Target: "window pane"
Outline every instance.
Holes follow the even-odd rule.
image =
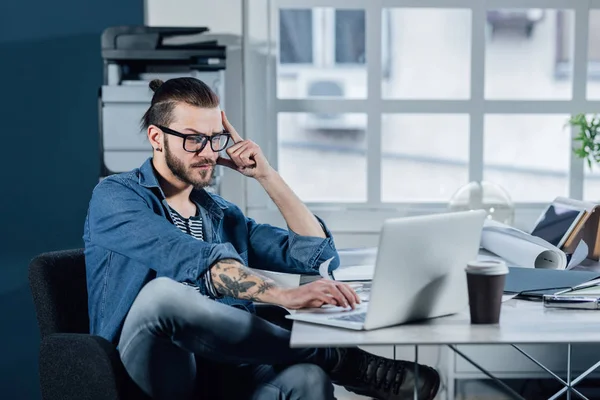
[[[564,127],[569,115],[486,115],[485,120],[484,153],[484,179],[497,184],[506,189],[514,202],[551,202],[556,196],[568,196],[568,172],[571,147],[570,132]]]
[[[389,114],[382,117],[382,202],[448,201],[457,189],[468,182],[469,115],[457,115],[435,114],[429,115]]]
[[[382,49],[383,71],[382,94],[384,98],[423,99],[468,99],[470,95],[471,33],[471,11],[460,9],[437,9],[400,8],[396,9],[384,9],[382,16]]]
[[[596,202],[600,201],[600,167],[596,164],[592,164],[592,168],[591,171],[586,162],[585,167],[584,191],[583,196],[584,200]]]
[[[281,9],[279,19],[280,39],[279,43],[280,57],[280,63],[284,64],[293,63],[312,63],[313,59],[312,16],[312,11],[309,9]],[[303,35],[299,35],[298,32],[303,32]]]
[[[366,187],[366,114],[325,114],[303,113],[278,113],[278,169],[290,186],[304,202],[365,202],[367,198]]]
[[[361,10],[335,10],[335,41],[336,63],[357,64],[365,64],[365,54],[366,50],[365,43],[365,13]],[[357,32],[362,32],[362,35],[357,35]]]
[[[573,27],[574,15],[572,10],[533,9],[523,9],[507,9],[489,10],[487,14],[487,28],[488,36],[486,44],[485,75],[485,97],[489,99],[571,99],[572,67],[571,63],[573,44]]]
[[[279,58],[277,82],[278,98],[366,98],[367,90],[367,79],[365,53],[365,11],[327,8],[314,8],[312,9],[280,9],[279,38]]]
[[[594,162],[592,157],[591,170],[588,165],[588,161],[584,159],[584,176],[583,199],[594,202],[600,201],[600,167],[598,163]],[[585,116],[589,125],[596,125],[600,117],[598,114],[589,114]],[[575,135],[579,136],[580,132],[579,127],[574,127]],[[579,145],[580,142],[576,141],[574,145]],[[585,136],[589,136],[589,133]]]
[[[588,98],[596,100],[600,99],[600,10],[590,10],[589,28],[588,47]]]

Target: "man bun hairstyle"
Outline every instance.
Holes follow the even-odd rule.
[[[164,83],[162,80],[158,79],[153,79],[149,84],[150,89],[154,92],[156,92],[160,86]]]
[[[164,82],[159,79],[152,80],[149,84],[149,88],[154,92],[150,106],[142,118],[141,123],[143,129],[147,129],[151,125],[159,125],[168,126],[172,121],[172,113],[177,103],[184,103],[201,108],[214,108],[219,106],[219,99],[215,92],[207,85],[199,79],[188,77],[169,79]]]

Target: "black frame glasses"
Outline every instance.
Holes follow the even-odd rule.
[[[184,134],[169,128],[159,125],[155,125],[165,133],[179,137],[183,139],[183,148],[185,151],[193,153],[202,152],[206,146],[209,141],[210,143],[210,147],[214,152],[218,152],[224,150],[227,146],[231,137],[231,135],[227,132],[218,133],[211,136],[203,134]],[[200,145],[199,149],[188,150],[188,148],[186,148],[186,144],[190,138],[195,140],[196,144]],[[224,144],[222,144],[220,148],[216,149],[214,145],[220,145],[222,136],[226,138]]]

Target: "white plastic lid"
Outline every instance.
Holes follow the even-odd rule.
[[[467,266],[465,269],[468,273],[482,275],[499,275],[508,274],[509,270],[505,262],[501,260],[473,260],[467,264]]]

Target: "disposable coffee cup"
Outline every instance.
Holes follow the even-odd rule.
[[[498,260],[487,260],[483,261],[470,261],[465,269],[467,280],[470,314],[471,324],[495,324],[499,323],[502,300],[506,276],[509,272],[505,262]]]

